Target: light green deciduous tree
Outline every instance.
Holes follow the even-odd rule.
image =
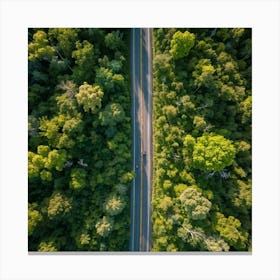
[[[49,201],[48,210],[47,209],[48,217],[51,219],[55,219],[62,218],[67,214],[69,213],[72,207],[72,204],[70,200],[65,196],[59,192],[55,192],[51,197]]]
[[[194,146],[193,153],[193,159],[192,163],[193,167],[203,170],[212,171],[219,171],[232,164],[236,153],[234,146],[231,141],[227,139],[220,135],[210,134],[205,134],[198,138]]]
[[[113,195],[108,197],[104,204],[104,208],[106,213],[111,216],[113,216],[117,215],[122,212],[126,205],[125,201],[121,196]]]
[[[83,107],[84,111],[87,112],[91,111],[92,113],[96,113],[101,107],[101,103],[103,96],[103,92],[99,86],[97,85],[92,86],[88,84],[85,82],[84,84],[79,87],[79,92],[76,96],[78,104]]]
[[[102,216],[104,217],[98,221],[95,226],[96,230],[96,231],[99,235],[103,237],[107,237],[113,229],[113,219],[106,216]]]
[[[187,31],[186,30],[183,34],[181,31],[177,31],[173,36],[172,40],[171,41],[171,47],[170,52],[171,56],[175,59],[177,59],[185,57],[189,54],[189,52],[194,45],[195,41],[195,36],[194,34]]]
[[[198,220],[205,219],[211,207],[211,202],[204,197],[203,198],[202,194],[192,187],[187,187],[180,196],[179,199],[180,199],[183,210],[187,213],[190,218],[194,220]]]
[[[48,42],[47,34],[43,31],[41,30],[36,32],[33,36],[33,42],[28,45],[28,51],[29,55],[28,58],[30,61],[41,60],[39,59],[49,60],[52,58],[55,53],[55,52],[54,48],[49,45],[49,40]]]

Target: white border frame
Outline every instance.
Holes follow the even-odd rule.
[[[197,1],[116,1],[50,1],[2,0],[0,8],[1,46],[1,97],[0,101],[1,143],[0,236],[0,279],[70,279],[182,279],[261,279],[280,279],[279,228],[279,126],[279,36],[280,32],[279,15],[280,6],[277,0]],[[249,27],[253,27],[253,251],[252,255],[161,255],[39,255],[27,255],[27,160],[26,156],[27,142],[27,27],[82,27]]]

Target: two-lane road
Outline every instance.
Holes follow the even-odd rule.
[[[133,163],[133,169],[136,175],[132,185],[131,200],[131,234],[130,251],[149,251],[151,244],[151,197],[152,175],[152,86],[152,72],[151,68],[152,54],[152,44],[151,29],[143,28],[141,29],[132,29],[131,34],[131,51],[132,93],[132,113],[133,135],[132,155]]]

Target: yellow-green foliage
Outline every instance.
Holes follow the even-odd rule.
[[[189,54],[189,52],[194,45],[195,41],[195,36],[194,34],[187,31],[186,30],[183,34],[181,31],[177,31],[173,36],[172,40],[171,41],[171,47],[170,52],[171,56],[175,59],[177,59],[185,57]]]
[[[225,239],[228,243],[230,245],[234,247],[238,250],[243,250],[247,247],[246,246],[248,235],[248,233],[243,233],[245,232],[240,231],[241,224],[239,220],[236,218],[232,216],[227,217],[227,218],[221,213],[217,212],[216,215],[217,219],[217,223],[215,227],[218,232],[219,232],[221,237]]]
[[[182,193],[179,198],[181,202],[183,208],[186,213],[190,218],[194,220],[198,220],[205,219],[207,215],[211,208],[211,202],[204,197],[203,198],[202,194],[192,187],[187,187]]]
[[[193,164],[192,162],[193,167],[198,168],[202,170],[217,171],[221,170],[228,166],[230,166],[233,162],[234,156],[235,158],[236,151],[231,141],[219,135],[209,134],[205,134],[198,138],[194,146],[193,153]]]
[[[72,189],[77,190],[84,188],[86,185],[86,171],[82,168],[76,168],[72,170],[71,173],[70,178],[71,176],[70,186]]]
[[[251,161],[251,119],[252,115],[251,78],[251,29],[241,28],[206,28],[202,29],[188,28],[159,28],[153,30],[154,55],[153,64],[153,193],[152,201],[153,245],[152,251],[246,251],[251,250],[251,221],[252,195],[251,178],[252,174]]]
[[[209,238],[205,240],[206,245],[208,250],[214,252],[230,251],[229,250],[229,246],[223,239],[219,238],[209,237]]]
[[[40,223],[43,219],[42,215],[41,214],[37,209],[36,211],[36,204],[28,204],[28,235],[32,235],[33,233],[36,229]]]
[[[62,194],[58,192],[53,194],[49,201],[49,203],[47,213],[48,211],[48,216],[50,219],[61,218],[67,214],[68,213],[69,213],[72,207],[72,203],[71,202],[67,197]]]
[[[107,237],[113,229],[113,220],[110,218],[106,216],[102,216],[104,217],[98,221],[95,226],[97,234],[98,234],[103,237]]]
[[[41,252],[54,252],[58,251],[56,247],[55,242],[51,241],[43,241],[39,244],[38,249],[38,251]]]
[[[47,34],[43,31],[37,31],[33,36],[33,42],[28,45],[28,54],[29,52],[28,58],[30,61],[34,61],[40,59],[44,59],[49,60],[54,55],[55,51],[55,49],[53,47],[49,46],[49,42],[47,38]]]
[[[40,176],[43,181],[51,181],[52,179],[52,174],[51,172],[46,170],[42,170],[40,173]]]
[[[64,150],[59,150],[53,149],[55,150],[50,151],[46,160],[45,167],[46,168],[49,170],[53,169],[54,168],[58,171],[62,171],[63,167],[64,164],[67,158],[67,152]]]
[[[82,235],[81,233],[80,239],[81,240],[79,240],[81,245],[85,245],[89,244],[90,240],[90,238],[89,234],[83,233]]]
[[[87,112],[91,111],[92,113],[96,113],[101,107],[101,103],[103,95],[104,95],[102,90],[101,89],[98,85],[92,86],[88,84],[85,82],[84,84],[79,87],[79,92],[76,96],[78,104],[82,106],[83,106],[84,111]]]
[[[122,197],[120,196],[113,195],[109,197],[107,197],[109,198],[105,201],[104,206],[105,211],[108,215],[113,216],[117,215],[122,212],[126,204]]]

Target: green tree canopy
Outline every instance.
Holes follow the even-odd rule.
[[[35,203],[31,204],[29,202],[28,207],[28,235],[32,235],[35,230],[40,223],[43,219],[42,215],[37,209],[36,211],[37,205]]]
[[[204,197],[203,198],[202,194],[192,187],[187,187],[180,196],[179,198],[182,205],[183,209],[188,215],[191,219],[196,220],[198,220],[205,219],[211,207],[211,202]]]
[[[29,55],[28,57],[30,61],[35,61],[33,60],[41,59],[50,60],[53,56],[55,54],[55,50],[51,45],[50,47],[49,42],[47,36],[47,34],[43,31],[41,30],[36,32],[33,36],[33,42],[28,45],[28,51]]]
[[[222,238],[216,237],[210,237],[206,239],[205,240],[206,246],[209,251],[216,252],[229,251],[229,246]]]
[[[154,69],[156,75],[159,79],[160,81],[165,78],[166,79],[169,75],[172,70],[170,63],[171,57],[169,54],[165,53],[166,54],[158,54],[154,57],[153,61]]]
[[[119,91],[123,91],[124,89],[124,77],[120,74],[113,74],[113,71],[109,69],[104,67],[101,67],[96,70],[96,75],[95,82],[102,88],[104,92],[109,93],[115,93]]]
[[[192,225],[190,221],[186,218],[187,219],[184,219],[180,227],[178,228],[177,233],[178,237],[183,241],[193,248],[199,248],[199,246],[203,241],[205,237],[205,236],[201,228],[197,228]]]
[[[48,153],[48,156],[46,160],[45,167],[46,168],[49,170],[53,169],[54,168],[58,171],[62,171],[65,161],[66,163],[67,157],[67,152],[64,150],[58,150],[54,149]]]
[[[48,217],[51,219],[55,219],[64,217],[65,215],[69,213],[72,207],[72,204],[70,200],[64,195],[59,192],[55,192],[51,197],[49,201],[48,210]]]
[[[173,36],[172,40],[171,41],[171,47],[170,52],[171,56],[175,59],[177,59],[185,57],[189,54],[189,52],[194,45],[195,41],[195,36],[194,34],[187,31],[186,30],[183,34],[181,31],[177,31]]]
[[[214,78],[215,69],[211,63],[211,60],[209,59],[201,59],[195,67],[195,69],[192,74],[193,78],[195,79],[194,82],[195,86],[198,87],[203,86],[201,85],[207,86],[207,87],[212,85]]]
[[[153,141],[153,189],[152,200],[153,212],[152,216],[153,226],[153,251],[222,251],[251,250],[251,209],[252,205],[251,158],[251,120],[252,108],[251,85],[251,28],[154,28],[153,33]],[[224,217],[217,218],[219,211]]]
[[[247,241],[248,233],[245,233],[239,230],[241,226],[241,225],[240,221],[236,218],[232,216],[227,217],[227,218],[221,213],[217,212],[216,214],[217,220],[216,229],[220,234],[221,237],[225,239],[225,240],[229,245],[234,247],[235,249],[240,250],[244,249],[246,246]]]
[[[210,134],[205,134],[199,138],[198,137],[193,149],[193,153],[192,166],[199,169],[203,170],[212,171],[218,171],[223,169],[226,167],[231,165],[235,156],[236,152],[235,148],[231,141],[227,139],[220,135]]]
[[[107,198],[104,204],[104,208],[106,213],[111,216],[113,216],[117,215],[122,212],[126,205],[126,203],[124,199],[121,196],[113,195]]]
[[[62,55],[70,60],[72,53],[73,48],[74,50],[75,44],[78,40],[78,37],[79,29],[75,28],[50,28],[49,32],[49,36],[52,37],[57,40],[57,46]]]
[[[79,87],[79,92],[76,96],[78,104],[83,107],[84,111],[87,112],[91,111],[92,113],[96,113],[101,107],[101,103],[103,96],[103,92],[99,86],[97,85],[92,86],[84,82],[84,84]]]
[[[129,191],[134,174],[131,170],[131,133],[129,81],[129,29],[77,28],[28,28],[28,35],[28,193],[28,250],[41,252],[82,250],[87,251],[105,250],[112,251],[127,251],[129,244],[130,213],[129,208]],[[112,232],[112,238],[106,238]],[[113,224],[115,215],[118,219]]]
[[[106,216],[102,216],[104,217],[98,221],[95,226],[96,230],[96,231],[99,235],[103,237],[107,237],[113,229],[113,219]]]
[[[77,49],[72,52],[72,56],[75,60],[75,64],[76,64],[73,69],[73,78],[76,83],[79,84],[83,83],[85,81],[89,83],[95,82],[94,81],[94,67],[96,62],[95,60],[94,47],[89,41],[85,40],[82,43],[79,41],[76,42],[76,48]]]
[[[159,209],[160,209],[165,212],[172,207],[173,203],[171,198],[170,197],[165,195],[160,201],[159,203],[159,207],[158,205]]]
[[[71,180],[70,181],[70,188],[75,189],[73,190],[78,190],[84,188],[86,185],[86,175],[87,175],[86,171],[82,168],[73,168],[70,175]]]
[[[89,234],[85,233],[83,233],[80,235],[79,242],[81,245],[86,245],[90,243],[90,239],[91,239]]]
[[[54,241],[44,241],[40,242],[40,243],[38,247],[38,251],[41,252],[54,252],[58,251],[58,250]]]
[[[242,123],[245,124],[249,124],[251,123],[252,113],[252,96],[248,96],[242,103],[241,101],[240,107],[242,114]]]
[[[57,104],[59,108],[59,112],[62,114],[71,116],[75,116],[78,114],[77,111],[77,101],[75,97],[78,92],[78,90],[75,83],[72,82],[74,81],[65,80],[67,81],[63,81],[56,87],[64,92],[60,95],[56,97]]]
[[[111,103],[107,105],[106,105],[105,109],[99,113],[99,118],[101,121],[101,125],[104,126],[114,126],[118,123],[122,121],[124,119],[125,115],[124,111],[122,107],[119,103]]]
[[[107,47],[112,50],[117,50],[122,48],[123,46],[123,42],[122,37],[123,39],[123,35],[118,29],[117,31],[113,31],[105,36],[105,43],[106,47]]]

